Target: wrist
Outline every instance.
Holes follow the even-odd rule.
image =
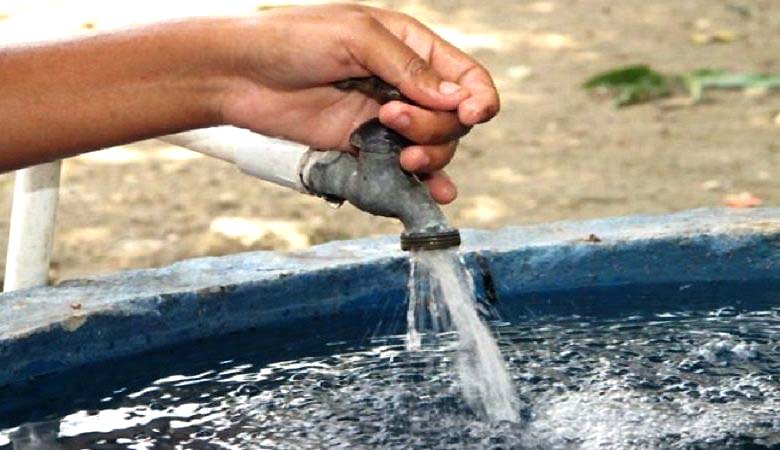
[[[183,61],[182,66],[188,70],[179,75],[184,83],[190,86],[192,91],[191,105],[199,116],[203,117],[209,122],[206,126],[226,124],[225,112],[226,104],[246,82],[246,78],[241,67],[241,60],[238,50],[239,29],[243,26],[241,18],[226,18],[192,19],[176,23],[175,44],[181,51]]]
[[[244,110],[247,102],[255,102],[259,97],[268,98],[268,93],[272,90],[264,76],[266,67],[280,65],[272,63],[275,54],[281,50],[272,43],[279,42],[280,30],[262,14],[257,15],[209,19],[208,28],[202,48],[208,50],[208,69],[203,73],[207,74],[203,81],[209,94],[205,98],[206,106],[220,124],[234,125],[251,128],[251,125],[241,118],[247,116]],[[255,110],[252,115],[262,114],[266,111]]]

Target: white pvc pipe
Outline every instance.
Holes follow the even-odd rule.
[[[3,289],[5,292],[38,286],[47,285],[48,279],[58,199],[61,168],[61,161],[56,161],[16,171],[8,244],[5,274]]]
[[[185,132],[160,138],[162,141],[212,156],[236,164],[241,170],[249,175],[302,192],[307,192],[300,179],[302,165],[306,159],[309,148],[303,145],[257,134],[245,129],[229,126],[222,126]]]
[[[17,171],[11,216],[4,284],[4,292],[47,284],[52,248],[59,189],[61,162],[57,161]],[[163,141],[209,155],[235,164],[246,173],[261,179],[302,192],[307,192],[301,180],[302,166],[308,158],[308,147],[287,141],[267,137],[239,128],[226,126],[198,130],[162,137]]]

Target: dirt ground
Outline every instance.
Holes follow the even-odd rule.
[[[499,228],[508,225],[642,213],[660,213],[721,204],[727,195],[749,190],[770,206],[780,203],[780,116],[780,96],[769,92],[722,92],[706,94],[706,101],[692,106],[676,99],[616,110],[609,101],[584,92],[579,85],[592,73],[630,63],[647,63],[664,72],[681,72],[701,67],[748,71],[780,72],[780,2],[773,0],[558,0],[536,1],[486,0],[389,0],[371,3],[411,13],[472,54],[492,71],[502,94],[503,109],[497,120],[476,129],[466,138],[448,172],[459,184],[460,198],[445,211],[457,227]],[[65,162],[52,274],[54,280],[134,268],[160,266],[185,258],[264,249],[296,249],[330,240],[400,232],[396,221],[370,217],[348,206],[336,210],[323,202],[250,179],[224,163],[150,141],[76,157]],[[67,8],[63,26],[85,33],[111,27],[113,15],[131,10],[93,12],[89,2],[27,2],[25,21],[37,14],[57,17],[56,11]],[[13,174],[0,175],[0,234],[7,234]],[[692,41],[692,35],[722,32],[738,38],[730,42],[702,44]],[[14,24],[15,10],[0,4],[0,31]],[[249,12],[262,3],[240,2],[231,7]],[[182,15],[191,7],[207,8],[198,2],[179,2]],[[153,8],[154,2],[138,2],[136,8]]]

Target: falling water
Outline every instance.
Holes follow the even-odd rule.
[[[463,394],[469,405],[492,421],[517,421],[517,400],[510,376],[495,340],[487,327],[479,317],[473,289],[473,280],[456,252],[451,250],[413,252],[411,259],[411,269],[409,285],[410,299],[407,317],[408,323],[407,346],[411,349],[418,349],[422,344],[422,333],[430,330],[433,335],[454,330],[458,337],[457,358],[457,368]]]

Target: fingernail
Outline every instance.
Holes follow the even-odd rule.
[[[456,93],[460,91],[461,89],[460,85],[452,82],[446,81],[442,81],[439,86],[439,93],[446,95],[451,95]]]
[[[393,126],[397,129],[402,129],[406,128],[411,124],[411,120],[409,116],[409,115],[404,113],[397,116],[393,121]]]

